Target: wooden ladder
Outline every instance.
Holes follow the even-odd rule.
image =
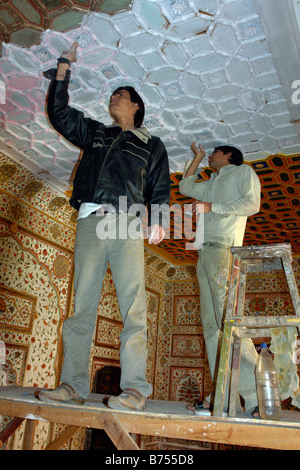
[[[266,337],[270,335],[269,328],[282,327],[298,327],[298,332],[300,325],[300,315],[299,294],[292,266],[291,244],[275,244],[271,245],[240,247],[232,247],[232,266],[226,310],[223,325],[223,334],[221,346],[213,412],[213,416],[222,416],[231,351],[232,349],[231,375],[229,409],[229,416],[236,416],[237,405],[239,397],[238,392],[240,360],[241,356],[241,342],[243,338]],[[283,270],[285,274],[294,310],[296,315],[268,316],[244,316],[246,278],[247,272],[277,270]]]

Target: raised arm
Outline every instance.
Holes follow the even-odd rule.
[[[61,56],[58,60],[56,75],[51,75],[51,83],[49,89],[47,100],[47,110],[49,119],[53,127],[70,142],[82,149],[90,142],[93,130],[93,120],[85,117],[83,113],[69,105],[69,100],[68,87],[70,75],[70,67],[72,63],[76,61],[76,55],[77,45],[75,42],[69,50],[63,52]]]
[[[205,157],[205,153],[204,149],[202,145],[198,148],[195,143],[195,141],[194,140],[191,146],[191,149],[194,154],[194,158],[190,165],[185,172],[184,177],[193,176],[197,170],[199,166],[199,165],[204,158]]]
[[[197,147],[194,141],[191,146],[191,149],[194,155],[192,162],[187,164],[188,166],[184,171],[182,179],[179,183],[179,187],[180,193],[184,195],[192,198],[196,200],[196,204],[193,204],[193,213],[197,212],[197,209],[200,209],[200,212],[211,212],[211,203],[203,202],[203,195],[204,197],[207,181],[203,181],[200,183],[195,183],[197,178],[196,173],[198,169],[199,165],[205,156],[205,152],[203,146]],[[197,207],[200,201],[202,207]]]
[[[74,43],[70,49],[63,52],[58,60],[58,65],[57,69],[56,78],[57,81],[61,81],[65,79],[67,70],[71,69],[70,68],[71,63],[73,63],[77,61],[77,50],[78,44]]]

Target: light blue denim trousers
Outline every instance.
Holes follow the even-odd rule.
[[[111,216],[116,218],[117,237],[111,236],[101,240],[96,232],[98,224],[104,223],[104,217],[92,214],[87,217],[78,220],[74,254],[74,289],[75,293],[74,306],[74,314],[63,323],[64,362],[61,377],[61,382],[71,385],[83,398],[87,398],[90,392],[89,365],[90,353],[104,277],[109,263],[116,291],[123,324],[123,328],[120,338],[120,361],[121,373],[120,388],[124,390],[131,387],[139,392],[147,398],[152,392],[152,386],[147,382],[145,377],[147,360],[147,319],[144,270],[144,241],[142,237],[134,239],[124,235],[126,226],[134,222],[135,217],[131,217],[126,214],[107,216],[107,222]],[[122,239],[117,235],[122,224]]]
[[[201,319],[211,376],[215,381],[218,370],[218,360],[220,349],[220,344],[222,337],[222,322],[225,312],[230,276],[232,261],[232,257],[230,247],[217,243],[203,244],[203,248],[199,251],[199,255],[197,267],[197,275],[199,283]],[[243,338],[242,343],[239,382],[239,392],[245,401],[245,408],[246,412],[253,409],[257,406],[257,399],[255,375],[255,367],[257,354],[253,343],[250,338]],[[224,402],[224,411],[228,411],[228,386]],[[210,396],[205,399],[211,400]]]

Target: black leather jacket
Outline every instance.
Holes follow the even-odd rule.
[[[127,196],[127,208],[134,204],[143,204],[147,207],[150,215],[150,204],[163,205],[169,205],[170,193],[170,176],[167,152],[160,138],[150,135],[145,128],[137,129],[130,131],[124,131],[117,125],[107,126],[93,119],[84,117],[83,113],[69,106],[68,87],[70,72],[63,81],[52,80],[49,89],[47,107],[49,119],[54,128],[70,142],[83,150],[83,155],[76,173],[70,204],[78,210],[81,203],[88,202],[113,205],[118,212],[119,206],[119,196]],[[166,222],[161,224],[165,226]]]

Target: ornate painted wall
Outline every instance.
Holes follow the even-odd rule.
[[[36,387],[55,387],[58,380],[61,358],[60,328],[62,322],[69,314],[71,306],[73,270],[72,262],[75,227],[75,215],[63,195],[58,194],[44,182],[4,156],[0,155],[0,327],[0,339],[5,345],[5,362],[2,366],[1,384]],[[59,430],[40,422],[37,428],[35,447],[39,448],[49,438],[53,439]],[[21,447],[24,426],[21,426],[14,437],[7,444],[8,449]],[[3,418],[2,427],[6,424],[7,418]]]

